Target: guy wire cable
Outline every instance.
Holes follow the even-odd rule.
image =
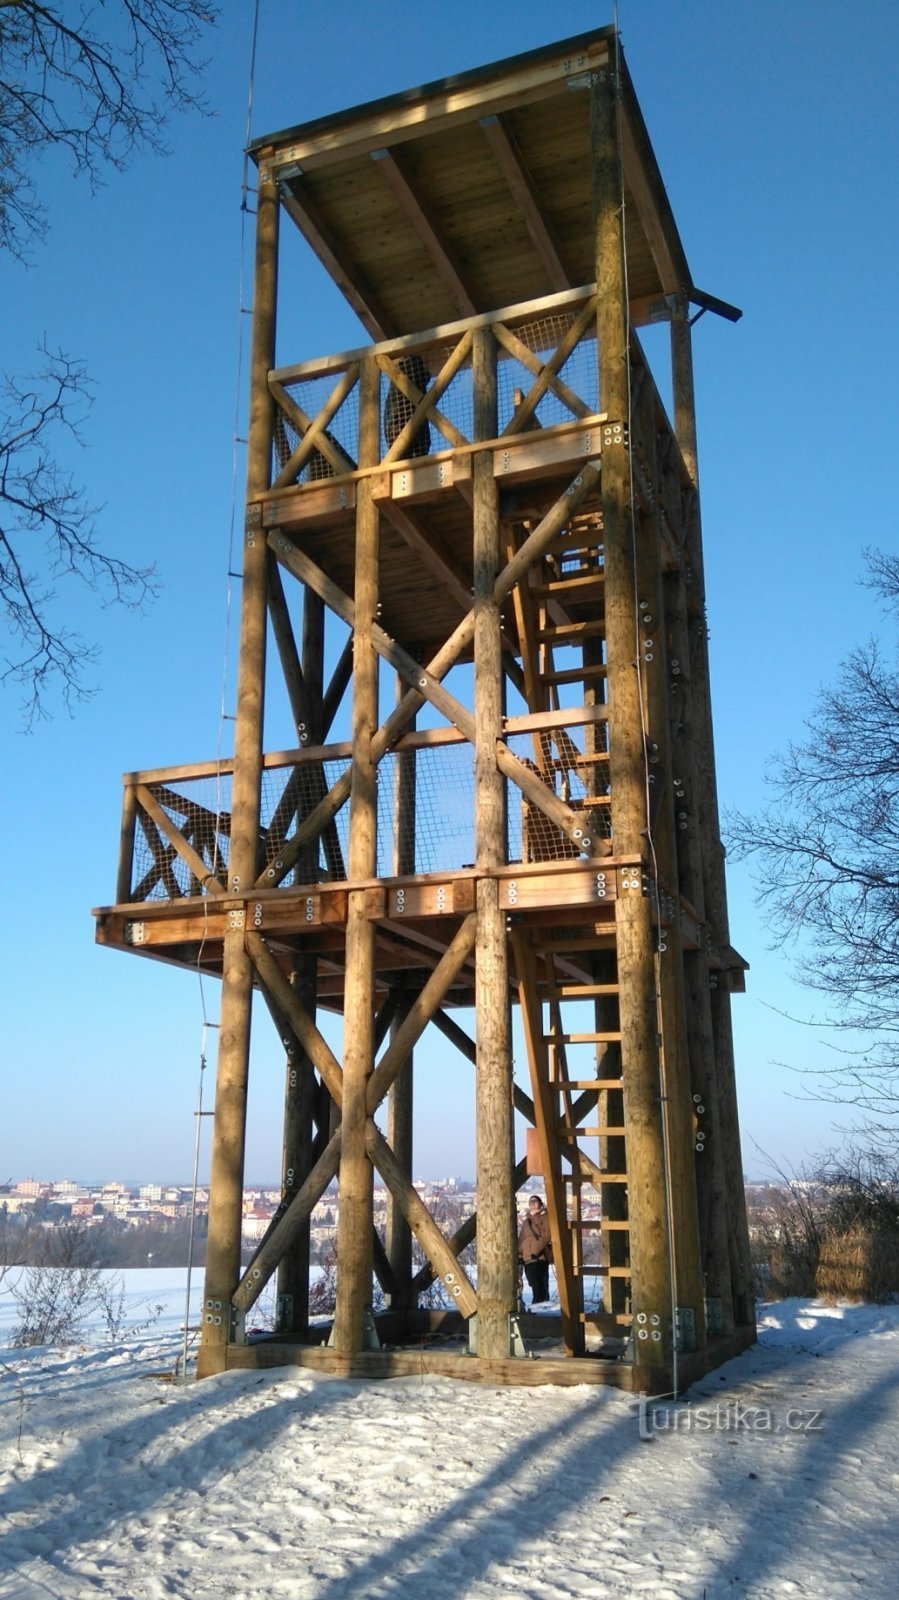
[[[636,608],[634,618],[636,668],[643,748],[646,836],[652,864],[652,891],[658,934],[658,951],[654,958],[655,991],[659,1045],[659,1072],[662,1150],[665,1190],[665,1224],[669,1271],[673,1398],[678,1396],[676,1243],[674,1233],[674,1208],[666,1066],[661,989],[661,971],[663,947],[658,863],[652,831],[648,759],[648,721],[639,629],[639,614]],[[637,536],[632,442],[632,388],[630,351],[631,329],[629,307],[629,282],[627,260],[627,225],[622,140],[623,129],[621,63],[618,0],[613,1],[615,67],[614,87],[617,127],[617,149],[620,185],[621,246],[626,324],[627,442],[629,481],[629,513],[635,601],[638,593]]]
[[[211,869],[214,874],[220,855],[218,843],[223,813],[221,764],[224,727],[229,718],[226,710],[227,682],[233,602],[233,559],[236,521],[239,426],[242,401],[244,358],[244,299],[248,195],[249,147],[253,112],[260,1],[255,0],[248,72],[247,105],[241,183],[235,393],[231,477],[231,497],[226,569],[225,619],[219,717],[216,744],[216,796]],[[208,893],[203,894],[204,929],[197,953],[196,963],[202,1020],[193,1168],[192,1191],[181,1369],[182,1379],[187,1377],[187,1346],[189,1325],[202,1120],[208,1113],[203,1110],[204,1075],[207,1067],[206,1043],[208,1031],[219,1026],[208,1018],[202,966],[202,959],[208,936]]]

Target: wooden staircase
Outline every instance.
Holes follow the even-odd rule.
[[[570,1353],[579,1354],[602,1339],[627,1337],[631,1318],[627,1137],[625,1126],[614,922],[563,929],[555,924],[515,928],[511,931],[535,1112],[536,1137],[546,1188],[565,1344]],[[594,514],[573,518],[570,528],[551,545],[541,566],[513,596],[529,711],[558,709],[560,688],[580,685],[585,705],[601,704],[605,698],[604,621],[604,575],[601,518]],[[534,762],[546,783],[591,817],[590,833],[609,836],[611,811],[606,730],[602,723],[590,728],[583,751],[563,733],[534,742]],[[553,841],[525,808],[522,849],[523,859],[544,859],[568,853],[566,841]],[[585,1202],[584,1189],[599,1190],[600,1208]],[[556,651],[578,651],[574,662],[557,663]]]

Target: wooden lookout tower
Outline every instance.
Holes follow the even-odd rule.
[[[702,310],[740,315],[694,285],[614,30],[607,28],[257,140],[258,208],[238,694],[234,759],[127,774],[116,905],[98,911],[98,941],[221,976],[222,990],[200,1372],[295,1361],[342,1375],[432,1370],[510,1382],[606,1382],[657,1393],[684,1385],[755,1337],[729,1011],[746,965],[730,946],[714,774],[691,358],[691,323]],[[451,1232],[412,1187],[414,1052],[426,1030],[473,1088],[477,1211]],[[259,993],[286,1048],[282,1203],[248,1267],[240,1257],[253,992]],[[278,336],[279,228],[295,224],[360,318],[368,343],[312,360]],[[519,1316],[515,1197],[527,1174],[540,1174],[551,1222],[560,1317]],[[337,1181],[337,1301],[332,1324],[309,1320],[310,1213]],[[637,335],[646,323],[666,323],[670,337],[670,418]],[[247,1334],[247,1313],[275,1277],[278,1311],[272,1334]],[[374,1184],[387,1187],[386,1232],[374,1228]],[[439,1283],[448,1310],[423,1309],[422,1294]],[[516,1113],[530,1128],[516,1151]],[[474,1240],[476,1271],[459,1260]]]

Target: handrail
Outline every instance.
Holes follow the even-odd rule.
[[[547,313],[577,309],[597,291],[595,283],[507,306],[475,316],[439,325],[413,334],[271,370],[268,375],[269,382],[287,383],[302,379],[309,380],[339,371],[369,355],[389,355],[445,343],[450,339],[460,337],[467,331],[488,326],[496,322],[510,323],[523,322]]]

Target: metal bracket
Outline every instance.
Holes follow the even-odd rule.
[[[706,1327],[708,1335],[712,1337],[721,1337],[724,1333],[723,1303],[721,1297],[706,1297],[705,1304]]]
[[[529,1354],[525,1341],[520,1328],[520,1321],[517,1314],[513,1313],[509,1315],[509,1356],[516,1358],[527,1358]],[[468,1354],[475,1357],[478,1352],[477,1312],[468,1319]]]
[[[675,1316],[675,1346],[678,1352],[687,1352],[696,1350],[696,1323],[694,1307],[676,1307]]]
[[[129,921],[125,923],[124,932],[124,936],[126,945],[140,945],[144,943],[146,939],[146,923],[143,921]]]
[[[371,1306],[365,1306],[363,1313],[363,1350],[380,1350],[381,1346]],[[335,1324],[333,1324],[327,1341],[327,1348],[333,1348],[335,1344]]]
[[[619,422],[608,422],[602,425],[602,441],[604,450],[616,445],[622,445],[627,446],[629,441],[628,429],[625,423]]]

